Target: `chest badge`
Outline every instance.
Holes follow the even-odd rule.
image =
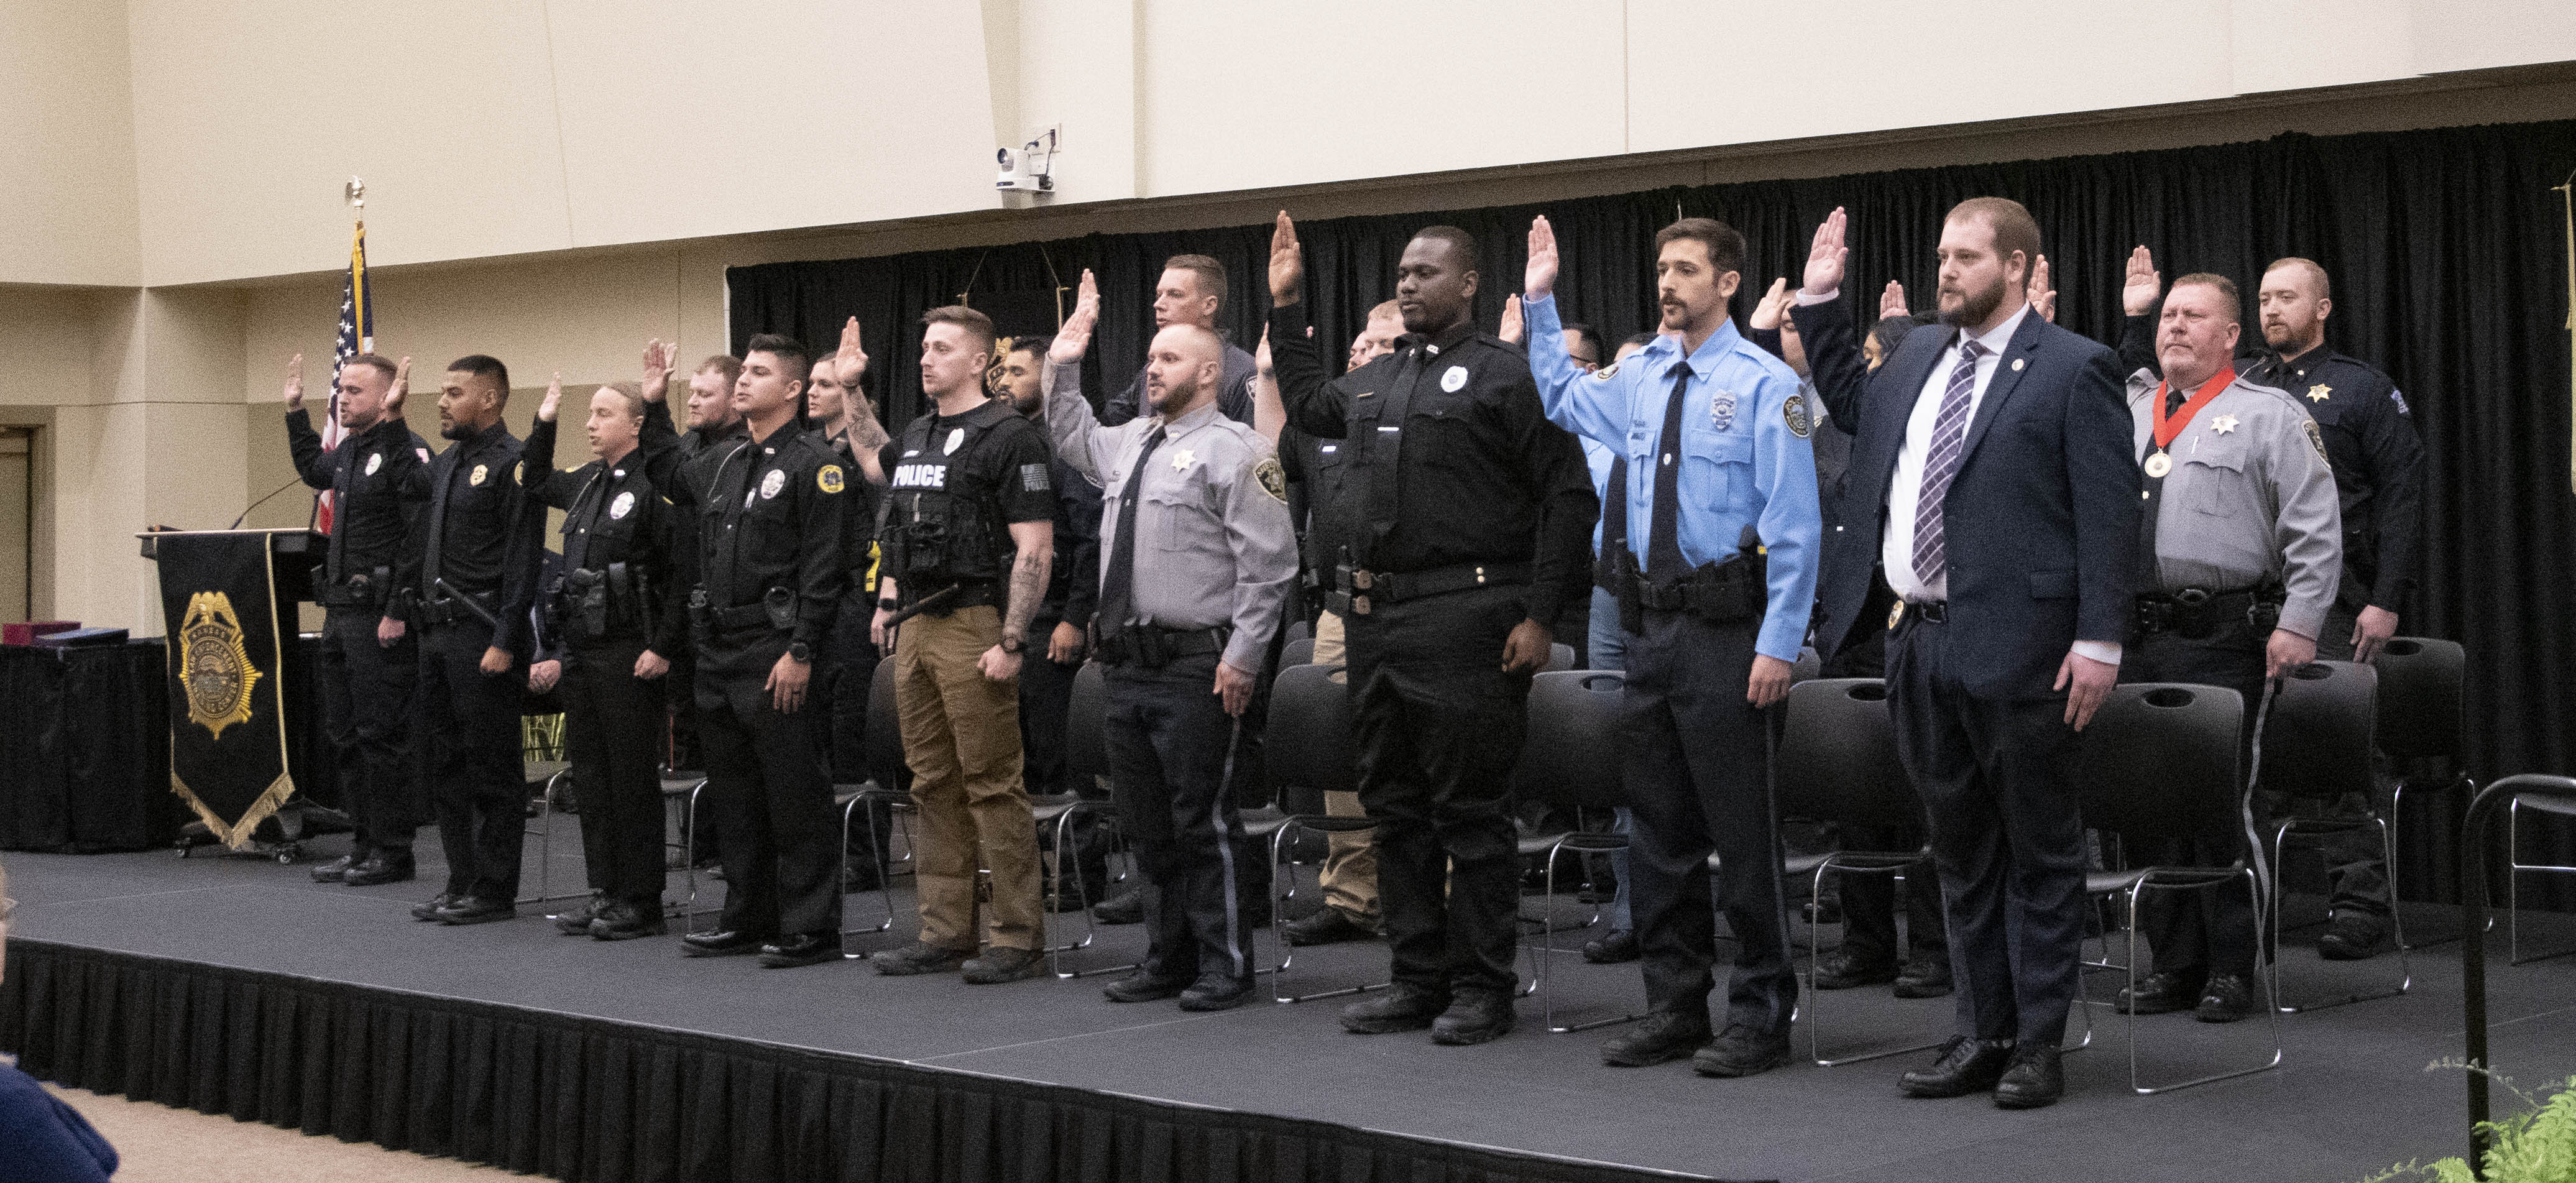
[[[1720,389],[1713,394],[1710,405],[1713,427],[1721,432],[1730,430],[1737,410],[1737,398],[1732,392]]]
[[[1454,393],[1462,389],[1467,383],[1469,377],[1467,369],[1460,365],[1452,365],[1444,373],[1441,380],[1441,386],[1444,392]]]
[[[474,467],[469,476],[469,485],[478,487],[486,483],[489,473],[489,465],[479,464]]]
[[[374,453],[369,455],[364,467],[364,474],[368,476],[375,475],[381,468],[383,461],[383,453]]]
[[[965,433],[962,428],[955,428],[947,437],[943,445],[943,454],[954,454],[963,443]]]
[[[1180,448],[1173,453],[1172,460],[1172,466],[1176,471],[1185,472],[1196,458],[1192,450],[1187,448]]]
[[[2326,384],[2315,384],[2310,387],[2306,396],[2313,402],[2323,402],[2331,395],[2331,387]]]
[[[783,470],[773,469],[763,476],[759,488],[759,494],[763,500],[775,498],[785,486],[785,474]]]
[[[633,491],[621,491],[612,501],[609,508],[609,517],[613,520],[623,519],[633,508],[635,501]]]
[[[2216,417],[2211,426],[2213,433],[2221,435],[2232,433],[2239,424],[2238,418],[2230,413]]]

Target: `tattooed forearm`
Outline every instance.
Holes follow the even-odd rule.
[[[1023,547],[1018,552],[1011,575],[1004,624],[1005,636],[1023,636],[1034,619],[1049,582],[1052,555],[1051,546]]]

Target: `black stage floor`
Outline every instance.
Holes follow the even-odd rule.
[[[1334,1024],[1335,1000],[1189,1016],[1165,1004],[1116,1006],[1099,997],[1100,978],[970,988],[953,977],[885,979],[856,962],[773,972],[744,959],[682,960],[673,937],[616,944],[560,936],[528,907],[518,921],[458,929],[412,922],[405,912],[424,884],[355,889],[310,884],[303,866],[162,854],[8,857],[18,941],[136,954],[896,1061],[906,1065],[1380,1131],[1569,1160],[1727,1178],[1925,1183],[1970,1179],[2361,1180],[2399,1161],[2460,1153],[2464,1110],[2460,1072],[2426,1067],[2462,1050],[2457,944],[2416,953],[2412,994],[2280,1019],[2286,1057],[2278,1071],[2148,1098],[2129,1093],[2125,1020],[2096,1003],[2094,1046],[2068,1058],[2069,1099],[2046,1111],[2007,1114],[1981,1099],[1918,1101],[1898,1096],[1893,1076],[1921,1054],[1823,1069],[1804,1063],[1741,1082],[1698,1079],[1684,1063],[1633,1071],[1600,1067],[1594,1048],[1611,1031],[1550,1035],[1527,998],[1519,1032],[1490,1046],[1452,1050],[1415,1035],[1351,1037]],[[2570,961],[2505,968],[2500,927],[2491,984],[2497,1065],[2526,1088],[2576,1073]],[[1841,1046],[1934,1038],[1948,1025],[1950,1000],[1906,1002],[1867,988],[1824,997]],[[2267,1033],[2260,1020],[2218,1028],[2175,1014],[2140,1021],[2150,1071],[2197,1072],[2221,1055],[2243,1063]],[[1559,1002],[1596,1016],[1640,1001],[1635,966],[1595,967],[1563,951],[1553,959]],[[1303,990],[1370,980],[1385,968],[1381,944],[1300,950],[1291,983]],[[2396,975],[2396,957],[2331,966],[2295,942],[2284,965],[2292,990],[2353,990]],[[1110,927],[1072,966],[1133,960],[1141,930]],[[570,819],[558,828],[555,884],[579,886]],[[849,896],[851,922],[874,919],[878,896]],[[2426,929],[2450,931],[2455,914],[2413,909]],[[423,834],[423,883],[436,881],[434,834]],[[2109,998],[2118,975],[2092,975],[2091,996]],[[2551,916],[2550,936],[2576,939],[2576,928]]]

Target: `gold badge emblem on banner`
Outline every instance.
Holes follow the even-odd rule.
[[[210,590],[192,595],[178,633],[182,651],[178,675],[185,691],[190,721],[207,729],[216,740],[226,727],[251,720],[254,684],[262,676],[249,658],[239,620],[227,593]]]

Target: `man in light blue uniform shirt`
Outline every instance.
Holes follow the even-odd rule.
[[[1601,1051],[1608,1065],[1639,1066],[1690,1056],[1701,1075],[1741,1077],[1786,1064],[1797,985],[1789,960],[1765,739],[1765,711],[1785,697],[1814,601],[1821,524],[1812,448],[1813,415],[1790,368],[1742,338],[1727,315],[1746,252],[1741,234],[1711,219],[1685,218],[1657,234],[1657,273],[1663,336],[1623,363],[1586,376],[1563,353],[1552,289],[1559,265],[1553,229],[1540,217],[1531,230],[1524,308],[1530,332],[1530,363],[1549,419],[1626,456],[1626,534],[1613,577],[1626,644],[1622,736],[1635,825],[1630,852],[1633,915],[1652,1013]],[[1712,1025],[1707,1000],[1714,988],[1715,922],[1706,859],[1714,851],[1727,869],[1717,887],[1738,950],[1722,1028]]]

